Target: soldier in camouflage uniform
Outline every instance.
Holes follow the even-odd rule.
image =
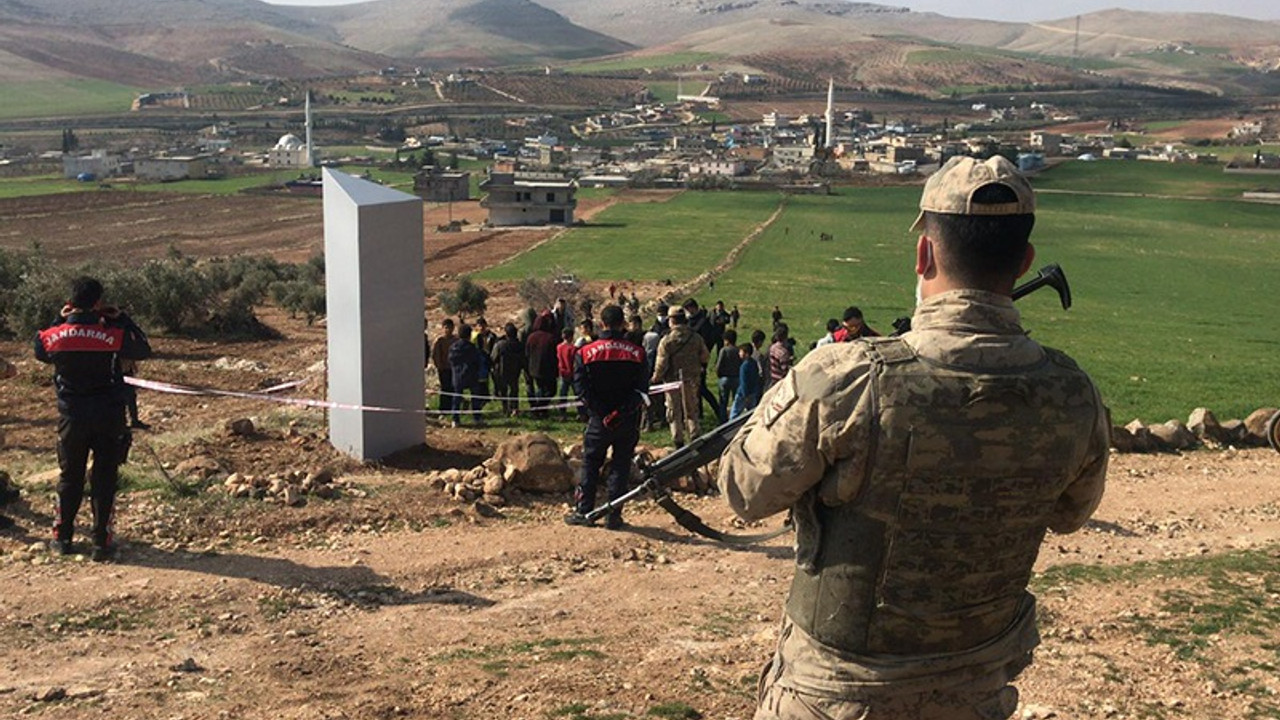
[[[676,448],[701,434],[697,415],[700,402],[700,388],[703,369],[709,360],[709,351],[703,339],[690,328],[684,309],[679,306],[671,306],[668,313],[670,329],[659,343],[652,381],[655,384],[667,382],[682,381],[682,388],[666,397],[667,418]]]
[[[913,317],[913,330],[897,338],[871,338],[816,348],[763,398],[756,412],[723,455],[719,480],[723,493],[739,516],[753,521],[791,508],[796,526],[797,566],[776,651],[762,675],[757,720],[853,718],[860,720],[1003,720],[1016,710],[1018,692],[1009,683],[1028,664],[1037,641],[1034,597],[1025,589],[1046,528],[1065,533],[1080,529],[1101,501],[1108,455],[1108,416],[1093,382],[1069,357],[1029,340],[1010,299],[1014,282],[1033,262],[1034,192],[1011,164],[998,157],[984,163],[970,158],[954,158],[929,180],[922,196],[916,259],[920,301]]]

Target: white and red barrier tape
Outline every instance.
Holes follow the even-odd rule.
[[[374,412],[407,413],[430,415],[472,415],[478,411],[462,409],[444,411],[416,408],[397,408],[339,403],[334,401],[286,397],[273,394],[299,386],[303,381],[293,381],[279,384],[257,392],[243,392],[149,380],[129,376],[124,378],[125,383],[139,388],[170,394],[229,397],[324,409],[341,409]],[[669,393],[678,389],[682,383],[676,381],[649,387],[649,394]],[[575,401],[538,407],[531,410],[549,410],[575,408],[581,403]],[[482,400],[511,401],[530,400],[529,398],[477,395],[473,399]],[[464,394],[428,390],[427,393],[463,398]],[[549,401],[555,398],[544,398]]]

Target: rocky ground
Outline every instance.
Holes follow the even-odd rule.
[[[564,526],[564,494],[509,493],[500,505],[444,488],[439,471],[480,466],[499,443],[531,428],[527,423],[494,423],[486,431],[430,425],[425,450],[369,466],[342,459],[327,446],[320,413],[251,401],[143,393],[143,416],[154,428],[138,434],[118,517],[123,550],[114,565],[52,555],[43,546],[51,523],[54,414],[48,372],[31,359],[26,342],[0,342],[0,354],[19,363],[20,375],[2,385],[0,464],[25,488],[16,529],[0,532],[0,717],[78,718],[749,718],[759,666],[771,649],[793,566],[788,537],[738,551],[690,535],[648,501],[631,506],[624,532]],[[1113,455],[1106,498],[1093,521],[1077,535],[1047,537],[1032,587],[1041,599],[1042,647],[1022,682],[1022,718],[1280,718],[1280,455],[1269,449]],[[233,344],[158,338],[159,357],[143,366],[145,377],[243,390],[302,379],[294,396],[322,397],[323,330],[269,312],[264,319],[284,333],[283,341]],[[732,528],[732,517],[720,498],[682,495],[679,500],[716,527]],[[248,478],[264,478],[263,492],[228,493],[226,477]],[[270,485],[308,482],[310,491],[291,506]],[[568,422],[548,428],[558,441],[571,443],[575,430]],[[254,427],[228,430],[226,420],[251,417]]]

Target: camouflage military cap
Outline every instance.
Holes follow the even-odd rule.
[[[920,204],[921,212],[911,229],[917,231],[923,228],[924,212],[964,215],[1012,215],[1033,214],[1035,210],[1035,196],[1030,184],[1011,162],[999,155],[984,162],[965,155],[952,158],[926,181]],[[1017,201],[1003,204],[972,204],[972,197],[977,190],[992,183],[1009,187],[1017,196]]]

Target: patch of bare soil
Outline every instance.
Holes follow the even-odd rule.
[[[24,501],[11,511],[19,527],[0,533],[0,584],[4,593],[0,639],[0,716],[50,718],[541,718],[750,717],[757,674],[773,643],[794,563],[788,537],[739,551],[688,534],[648,501],[629,507],[623,532],[564,526],[567,497],[523,495],[491,515],[430,489],[423,472],[446,467],[472,468],[517,427],[454,430],[432,424],[423,449],[382,464],[358,465],[327,448],[322,414],[245,400],[141,394],[142,415],[154,428],[139,434],[117,520],[123,550],[115,565],[53,555],[42,547],[52,521],[53,443],[56,419],[48,370],[31,359],[28,343],[9,340],[0,353],[19,363],[19,377],[3,382],[0,427],[8,437],[0,462],[24,487]],[[1268,449],[1147,456],[1113,455],[1107,496],[1096,516],[1081,533],[1046,538],[1033,587],[1041,598],[1043,646],[1021,681],[1023,716],[1069,718],[1275,718],[1280,639],[1280,455]],[[157,337],[158,358],[143,364],[143,377],[245,390],[301,378],[300,397],[323,397],[324,329],[268,311],[263,318],[285,336],[276,342],[219,343]],[[173,466],[199,453],[229,472],[259,473],[331,467],[358,491],[296,507],[228,495],[182,480],[185,496],[166,485],[154,461]],[[679,499],[714,526],[730,528],[732,516],[719,497]],[[223,423],[237,417],[254,417],[256,433],[233,437]]]

